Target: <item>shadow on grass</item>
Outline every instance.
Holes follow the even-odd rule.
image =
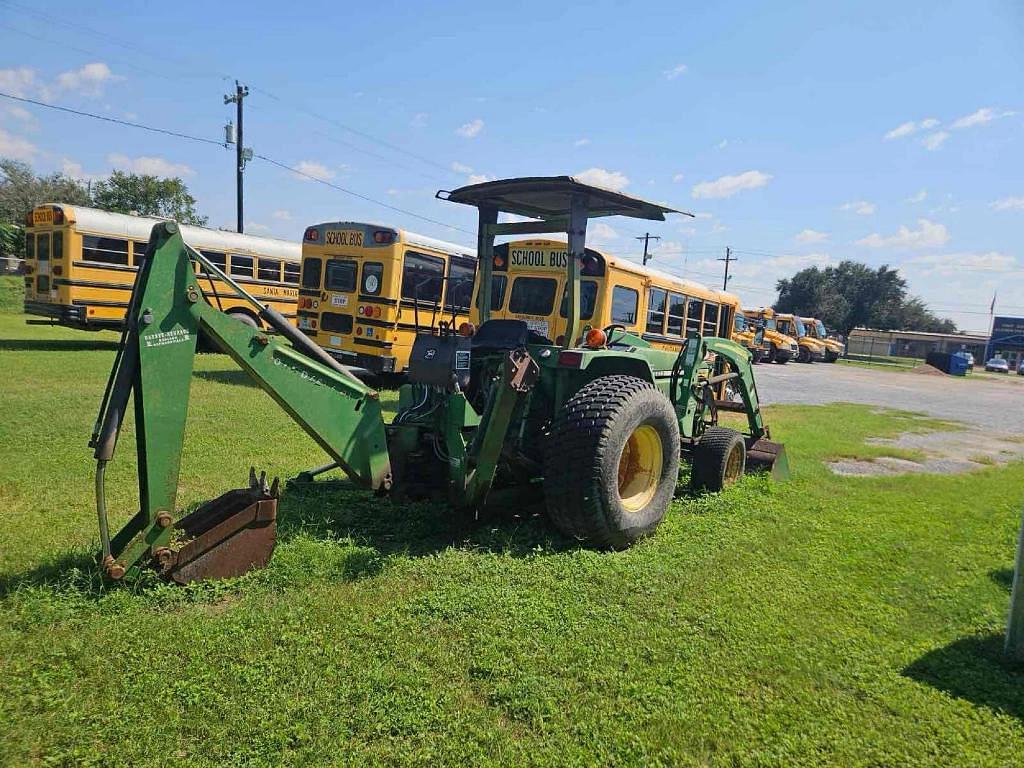
[[[480,521],[459,513],[444,501],[394,501],[355,489],[343,481],[319,481],[312,483],[289,483],[281,496],[278,515],[278,537],[281,542],[300,535],[316,537],[349,537],[358,544],[371,548],[383,556],[395,555],[426,556],[452,547],[484,552],[522,556],[576,548],[581,544],[562,535],[548,523],[539,504],[517,504],[514,513],[508,505],[491,510]]]
[[[1005,590],[1008,594],[1012,591],[1013,577],[1013,568],[1003,568],[991,571],[989,574],[990,579]]]
[[[198,370],[194,370],[193,376],[207,381],[245,387],[258,388],[257,384],[249,374],[241,370],[216,370],[212,371]]]
[[[18,590],[35,587],[47,587],[57,590],[69,590],[91,598],[98,598],[110,587],[104,584],[95,558],[91,555],[79,552],[63,554],[28,571],[16,574],[0,576],[0,599]]]
[[[117,340],[91,339],[0,339],[0,350],[5,351],[87,351],[92,350],[96,351],[117,350]]]
[[[1000,633],[963,638],[926,654],[903,670],[904,675],[954,696],[1024,720],[1024,664],[1009,661],[1003,657],[1004,638]]]

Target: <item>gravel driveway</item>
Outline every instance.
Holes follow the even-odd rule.
[[[760,364],[754,368],[760,398],[764,404],[823,404],[835,402],[862,403],[924,413],[935,417],[962,421],[980,428],[1024,436],[1024,377],[1010,376],[1005,378],[975,373],[966,377],[920,375],[907,371],[888,371],[852,365],[815,363],[809,365],[792,362],[786,365]]]

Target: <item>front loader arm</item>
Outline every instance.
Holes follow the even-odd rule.
[[[116,578],[138,570],[146,556],[167,556],[173,520],[192,369],[200,331],[245,370],[338,464],[358,486],[370,489],[382,489],[390,484],[390,468],[381,409],[376,393],[348,374],[329,367],[259,329],[240,323],[208,305],[200,290],[189,253],[175,224],[168,222],[154,226],[146,259],[136,279],[126,324],[92,441],[97,461],[97,503],[106,573]],[[139,513],[112,539],[108,536],[103,488],[104,466],[111,461],[130,393],[134,395],[140,503]]]

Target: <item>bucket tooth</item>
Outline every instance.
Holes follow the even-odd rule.
[[[790,475],[788,460],[784,444],[764,438],[760,438],[747,447],[746,467],[753,471],[770,471],[773,480],[780,481],[788,479]]]
[[[250,487],[231,490],[204,504],[178,522],[175,527],[178,536],[169,549],[161,552],[156,564],[162,576],[179,584],[237,576],[267,565],[276,541],[277,481],[271,490],[266,488],[265,473],[258,483],[254,469],[250,473]]]

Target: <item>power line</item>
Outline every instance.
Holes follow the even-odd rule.
[[[160,134],[215,146],[223,149],[223,144],[217,141],[131,121],[114,118],[51,104],[36,100],[0,92],[1,97],[49,109]],[[474,236],[476,233],[452,225],[390,204],[335,184],[262,154],[253,154],[254,157],[281,168],[319,183],[346,194],[408,216],[433,224]]]
[[[158,128],[131,121],[105,116],[48,103],[29,98],[6,93],[0,92],[1,97],[79,116],[87,117],[107,122],[192,141],[216,146],[224,148],[221,142],[166,129]]]

